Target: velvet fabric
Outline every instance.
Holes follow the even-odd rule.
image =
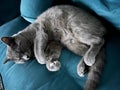
[[[83,87],[85,83],[87,76],[87,74],[84,78],[78,76],[76,68],[78,63],[82,57],[77,55],[76,55],[67,49],[65,47],[62,51],[61,55],[59,59],[62,65],[60,71],[56,72],[50,72],[46,69],[45,65],[41,65],[34,59],[29,61],[24,64],[16,64],[13,62],[8,62],[7,64],[3,64],[5,57],[6,51],[6,47],[4,43],[0,41],[0,73],[2,77],[4,88],[6,90],[83,90]],[[50,0],[21,0],[21,6],[20,3],[15,3],[18,0],[16,0],[12,6],[12,2],[9,6],[10,7],[16,6],[16,10],[12,10],[11,8],[10,12],[15,11],[12,15],[9,12],[8,14],[4,13],[5,15],[0,14],[0,20],[4,20],[5,22],[1,24],[0,29],[0,38],[3,36],[10,36],[18,32],[26,27],[37,18],[37,16],[52,5],[52,1]],[[120,37],[120,33],[114,34],[114,33],[109,37],[111,38],[107,41],[105,46],[106,50],[106,62],[104,70],[101,77],[100,83],[98,87],[98,90],[120,90],[120,77],[119,79],[120,73],[119,65],[120,61],[120,54],[119,56],[120,50],[120,41],[119,43]],[[93,3],[90,3],[91,0],[90,1],[84,2],[84,0],[73,0],[73,2],[80,6],[83,5],[87,6],[90,9],[94,11],[100,16],[112,23],[112,25],[119,29],[119,17],[120,14],[118,10],[117,13],[113,12],[115,13],[109,11],[102,7],[102,6],[106,6],[103,2],[102,0],[94,0]],[[120,9],[120,7],[115,6],[114,3],[113,4],[110,2],[116,2],[118,1],[117,5],[120,4],[118,0],[103,0],[107,2],[106,4],[109,4],[110,7],[115,7],[119,8],[116,10]],[[8,16],[10,15],[11,19],[7,19],[7,15]],[[20,12],[16,11],[19,10],[18,4],[20,7]],[[104,11],[99,14],[101,10]],[[99,6],[99,9],[95,8]],[[2,9],[3,11],[7,9]],[[10,8],[7,8],[8,11]],[[1,17],[5,17],[4,19]],[[113,16],[116,15],[117,17]]]

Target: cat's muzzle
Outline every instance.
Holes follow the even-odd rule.
[[[3,63],[4,64],[5,64],[10,61],[12,61],[16,63],[17,64],[22,64],[29,60],[31,58],[29,56],[25,55],[24,54],[21,58],[11,59],[5,59]]]

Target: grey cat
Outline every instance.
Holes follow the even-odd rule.
[[[60,69],[61,65],[58,59],[60,55],[61,51],[61,50],[64,46],[76,54],[83,56],[83,57],[80,61],[77,67],[77,72],[79,76],[84,76],[86,69],[86,67],[89,67],[88,78],[88,79],[85,86],[85,90],[96,90],[97,83],[99,82],[99,76],[101,72],[102,68],[104,64],[104,57],[105,59],[104,50],[100,48],[104,45],[104,41],[103,37],[105,33],[105,29],[99,20],[87,12],[79,8],[73,6],[67,5],[61,5],[59,6],[55,6],[49,9],[44,12],[36,19],[34,23],[33,23],[23,30],[19,32],[11,37],[2,37],[1,40],[5,43],[6,43],[8,47],[7,50],[7,54],[5,63],[8,61],[12,60],[16,62],[17,63],[23,63],[31,58],[35,56],[35,57],[40,64],[46,64],[47,69],[50,71],[57,71]]]

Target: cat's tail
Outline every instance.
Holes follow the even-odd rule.
[[[98,85],[101,73],[102,72],[105,61],[105,48],[101,48],[101,49],[98,55],[97,55],[95,64],[89,68],[89,71],[87,80],[85,85],[85,89],[83,90],[96,90]]]

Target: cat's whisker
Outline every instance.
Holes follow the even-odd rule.
[[[5,64],[9,61],[12,61],[9,59],[5,59],[7,60],[4,60],[3,64]]]

